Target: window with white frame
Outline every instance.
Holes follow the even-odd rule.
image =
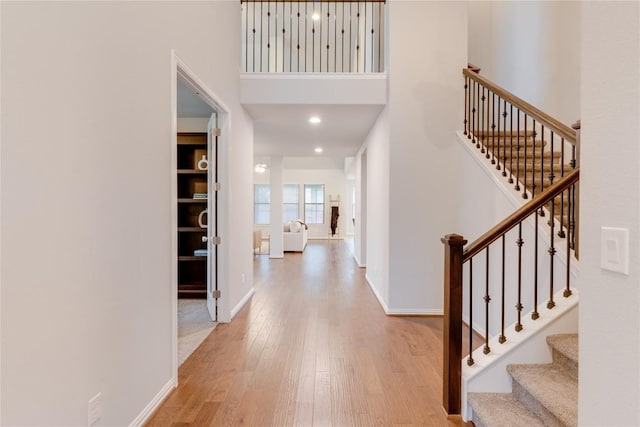
[[[267,184],[254,184],[254,224],[270,224],[270,186]]]
[[[293,221],[299,218],[299,184],[284,184],[283,191],[283,216],[284,222]]]
[[[304,191],[305,215],[305,223],[310,224],[324,224],[324,184],[304,184]]]

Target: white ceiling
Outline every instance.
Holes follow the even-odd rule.
[[[256,158],[265,158],[272,155],[288,157],[321,157],[330,158],[337,162],[342,163],[345,157],[353,156],[361,145],[383,107],[382,105],[292,105],[256,104],[243,106],[254,120],[254,154]],[[178,117],[208,118],[213,111],[188,85],[178,79],[177,91]],[[319,116],[323,122],[316,125],[309,123],[310,116]],[[317,147],[323,147],[323,154],[316,154],[313,150]]]
[[[254,120],[254,152],[256,157],[275,155],[296,157],[315,156],[322,156],[334,158],[342,158],[354,155],[366,137],[383,107],[382,105],[243,105]],[[316,125],[309,123],[310,116],[319,116],[323,122]],[[314,152],[315,147],[322,147],[324,151],[319,155]]]

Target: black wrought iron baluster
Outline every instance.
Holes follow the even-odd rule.
[[[540,194],[544,191],[545,186],[544,185],[544,163],[545,165],[544,159],[545,155],[544,154],[544,124],[541,123],[541,129],[540,152],[540,159],[541,164],[540,175]],[[553,167],[554,161],[553,153],[551,151],[550,161],[549,163],[550,167]],[[539,215],[543,217],[545,216],[543,207],[539,208]]]
[[[289,20],[290,22],[289,27],[291,35],[290,36],[289,51],[289,55],[290,63],[289,72],[292,72],[292,62],[293,52],[292,48],[293,38],[293,15],[292,8],[293,2],[290,2],[289,15]]]
[[[315,5],[315,3],[313,3],[312,18],[311,16],[312,22],[312,72],[315,72],[315,46],[316,42],[315,41],[315,32],[316,34],[315,25],[315,21],[314,17],[316,16]]]
[[[560,201],[559,224],[558,236],[561,238],[567,237],[564,230],[565,225],[568,226],[568,224],[565,224],[564,213],[565,202],[564,201],[565,197],[561,194]],[[564,138],[561,138],[561,155],[560,174],[561,178],[565,176],[565,142]]]
[[[476,122],[477,131],[474,135],[476,142],[476,148],[480,148],[481,144],[480,141],[480,137],[482,124],[482,120],[480,105],[480,83],[477,83],[477,94],[476,98],[477,104],[478,116]]]
[[[524,160],[523,183],[523,191],[522,196],[524,199],[528,199],[527,186],[527,162],[528,158],[527,154],[528,140],[528,135],[527,128],[528,118],[527,114],[524,114]]]
[[[500,154],[500,148],[501,150],[500,141],[500,103],[501,99],[498,95],[497,110],[497,133],[494,137],[493,143],[494,147],[493,156],[493,161],[496,166],[496,171],[501,169],[500,159],[501,161]],[[495,155],[497,151],[497,156]]]
[[[505,254],[506,256],[505,247],[505,234],[503,234],[501,239],[502,251],[501,281],[501,332],[499,338],[500,345],[506,341],[505,330]]]
[[[549,176],[550,186],[552,185],[555,177],[554,171],[555,165],[553,162],[550,168]],[[553,155],[554,151],[554,133],[552,130],[550,133],[550,151]]]
[[[371,72],[375,72],[375,62],[374,64],[375,56],[375,33],[374,29],[375,25],[374,21],[375,19],[375,11],[372,2],[371,7],[371,21],[372,19],[371,28]]]
[[[467,136],[473,144],[473,137],[474,139],[476,134],[475,123],[476,108],[475,103],[475,90],[476,82],[471,78],[471,86],[469,95],[470,99],[471,117],[470,116],[471,124],[471,131]]]
[[[356,45],[356,72],[360,72],[359,66],[360,60],[359,62],[360,54],[360,1],[358,0],[357,5],[357,15],[356,13],[357,20],[357,24]]]
[[[513,137],[513,106],[514,105],[510,104],[510,126],[509,130],[510,142],[510,152],[509,165],[510,163],[509,172],[509,177],[508,181],[511,185],[514,182],[513,177]]]
[[[300,72],[300,3],[297,3],[297,56],[297,72]]]
[[[271,3],[269,0],[268,5],[268,9],[267,18],[268,24],[267,29],[268,27],[267,36],[267,72],[271,72],[270,65],[270,49],[271,47],[270,38],[271,8]]]
[[[278,56],[278,42],[277,38],[278,34],[278,0],[275,0],[275,20],[274,33],[275,51],[274,64],[276,73],[278,70],[278,60],[277,62]]]
[[[485,344],[483,349],[483,353],[487,355],[490,351],[489,342],[489,304],[491,300],[489,293],[489,268],[490,264],[489,259],[489,248],[487,245],[486,252],[486,261],[485,294],[484,298],[485,304]]]
[[[326,34],[327,44],[326,46],[327,50],[327,57],[326,62],[327,66],[327,72],[330,72],[330,3],[327,3],[327,36]]]
[[[344,43],[344,35],[345,31],[344,27],[345,19],[345,4],[343,1],[342,6],[342,26],[341,35],[342,39],[341,46],[341,71],[344,72],[344,55],[346,48],[345,50]]]
[[[572,295],[570,284],[570,270],[571,248],[571,243],[572,239],[571,234],[572,231],[568,223],[568,227],[567,229],[568,235],[566,239],[566,286],[563,295],[566,298]],[[572,209],[572,199],[575,194],[575,184],[574,184],[566,190],[567,196],[567,221],[570,221],[569,214]]]
[[[338,13],[337,9],[338,7],[337,3],[334,3],[334,73],[337,72],[337,53],[338,49],[337,42],[337,21]]]
[[[468,80],[469,80],[467,76],[464,77],[465,80],[464,85],[465,92],[464,93],[464,119],[463,123],[464,135],[468,135],[468,120],[469,116],[468,105]]]
[[[352,64],[353,60],[352,51],[353,40],[352,39],[353,25],[352,21],[353,9],[353,3],[349,3],[349,72],[352,72]]]
[[[491,164],[494,165],[496,164],[496,105],[496,94],[491,92]]]
[[[323,31],[323,12],[322,10],[323,2],[319,2],[320,6],[319,20],[318,18],[320,30],[319,31],[319,72],[322,72],[322,49],[323,43],[322,39]]]
[[[534,294],[533,311],[531,317],[534,321],[539,318],[538,305],[538,266],[539,234],[539,215],[537,209],[535,213],[534,226],[534,267]]]
[[[263,70],[263,38],[264,30],[263,21],[264,11],[263,6],[263,2],[264,1],[260,0],[260,64],[259,71],[262,72]]]
[[[305,54],[304,61],[304,70],[306,73],[307,69],[307,59],[308,45],[307,41],[308,25],[308,19],[307,1],[303,4],[305,5],[304,22],[304,50]]]
[[[245,17],[245,72],[248,72],[248,59],[249,45],[248,30],[249,24],[248,26],[249,18],[249,5],[245,3],[242,6]]]
[[[576,189],[574,184],[571,194],[570,192],[572,200],[571,207],[568,211],[569,220],[568,225],[568,231],[570,238],[570,248],[575,250],[575,223]],[[576,145],[572,143],[572,155],[570,163],[571,168],[574,169],[577,167],[576,152]]]
[[[555,244],[555,236],[554,232],[555,222],[554,217],[555,219],[555,197],[550,202],[550,219],[549,223],[550,227],[550,246],[548,252],[550,256],[549,267],[550,275],[549,279],[550,285],[549,284],[550,293],[549,300],[547,303],[547,308],[551,309],[555,307],[554,296],[554,257],[556,253]],[[552,145],[553,147],[553,134],[551,137]]]
[[[538,187],[536,180],[536,169],[537,165],[536,158],[536,146],[537,142],[536,140],[537,136],[536,127],[536,122],[535,118],[532,118],[532,137],[531,156],[532,160],[531,179],[531,190],[532,198],[534,198]],[[541,154],[541,162],[543,158]],[[539,165],[542,167],[542,164]]]
[[[377,39],[378,43],[378,56],[377,54],[378,62],[378,66],[377,71],[380,72],[382,71],[381,64],[382,54],[381,45],[382,27],[381,23],[382,17],[383,6],[382,2],[378,2],[378,35]]]
[[[516,171],[515,188],[516,192],[520,190],[520,155],[521,143],[520,120],[520,111],[521,110],[517,109],[517,141],[516,150],[517,148],[516,157]]]
[[[252,71],[255,72],[256,52],[255,54],[256,42],[256,26],[255,22],[256,10],[256,3],[254,0],[253,5],[253,11],[252,22],[253,20],[252,39],[253,43],[252,50],[253,54],[252,55]]]
[[[367,56],[366,32],[367,24],[367,3],[365,0],[364,7],[364,34],[365,34],[363,38],[363,72],[366,72]]]
[[[504,135],[502,136],[501,140],[503,155],[502,176],[505,177],[507,176],[507,142],[506,123],[507,111],[506,100],[503,100],[503,111],[502,115],[503,117],[503,131]]]
[[[516,332],[520,332],[523,328],[521,321],[521,317],[523,308],[522,301],[522,247],[524,243],[522,236],[522,221],[518,225],[518,238],[516,242],[518,249],[518,277],[517,298],[517,302],[516,306],[517,312],[517,322],[515,328]]]
[[[485,88],[486,87],[482,86],[482,94],[481,101],[482,99],[481,112],[481,128],[480,132],[481,138],[481,153],[485,154],[485,148],[487,136],[487,129],[485,126],[485,112],[488,117],[488,112],[485,106],[486,97],[485,94]]]
[[[469,260],[469,323],[468,327],[469,331],[468,337],[469,341],[469,355],[467,361],[467,365],[470,366],[474,364],[474,361],[472,356],[473,346],[473,308],[472,304],[473,298],[473,276],[472,257]]]

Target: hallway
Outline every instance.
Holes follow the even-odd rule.
[[[365,270],[357,267],[345,243],[341,240],[310,241],[304,253],[287,253],[284,259],[270,259],[266,256],[254,257],[255,295],[230,324],[220,324],[179,369],[179,386],[162,405],[148,424],[152,426],[191,425],[304,426],[407,425],[434,426],[463,425],[459,422],[448,421],[441,407],[442,321],[440,317],[389,317],[385,315],[364,277]]]

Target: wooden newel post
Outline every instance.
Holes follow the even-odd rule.
[[[444,251],[444,314],[443,337],[443,406],[448,415],[461,414],[461,371],[462,349],[462,271],[463,249],[467,242],[462,236],[455,234],[450,234],[441,239],[445,246]]]

